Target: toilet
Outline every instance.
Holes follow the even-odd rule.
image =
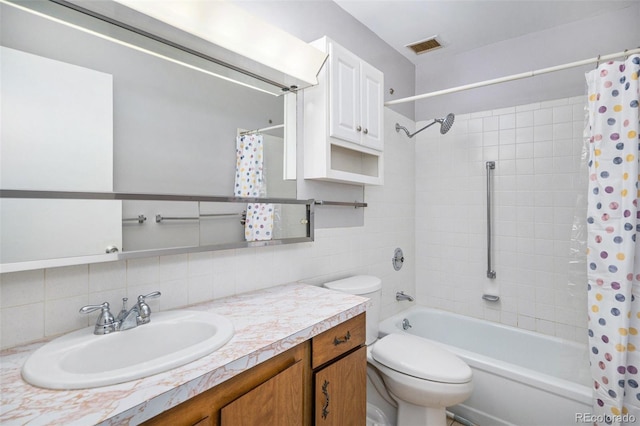
[[[402,333],[392,333],[378,339],[378,327],[380,312],[381,280],[373,276],[360,275],[325,283],[325,288],[370,298],[366,315],[366,335],[368,370],[368,387],[374,387],[385,401],[394,402],[397,407],[396,426],[446,426],[446,407],[461,403],[469,397],[473,389],[471,369],[468,365],[452,353],[422,338]],[[374,412],[376,419],[385,418],[384,413],[373,404],[368,404],[368,424],[382,425],[386,421],[372,420],[370,414]],[[380,382],[379,377],[384,386],[370,382]]]

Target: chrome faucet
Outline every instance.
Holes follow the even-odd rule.
[[[157,291],[146,295],[139,295],[136,303],[131,309],[127,309],[127,304],[128,298],[123,298],[123,305],[121,310],[116,318],[110,311],[110,307],[108,302],[98,305],[88,305],[81,308],[79,313],[89,313],[101,309],[102,311],[97,320],[94,330],[94,334],[99,335],[107,334],[118,331],[124,331],[142,325],[149,323],[151,318],[151,309],[145,300],[149,298],[156,298],[162,295]]]
[[[408,301],[414,301],[414,297],[411,296],[404,293],[404,291],[400,291],[396,293],[396,300],[399,301],[407,300]]]

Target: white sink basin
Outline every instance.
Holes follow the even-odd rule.
[[[93,335],[93,326],[62,336],[46,344],[34,352],[27,360],[22,369],[22,376],[28,382],[36,386],[53,389],[77,389],[97,387],[129,381],[165,371],[188,363],[215,351],[228,342],[234,334],[233,324],[226,318],[215,313],[182,310],[153,313],[150,323],[127,330],[104,335]]]

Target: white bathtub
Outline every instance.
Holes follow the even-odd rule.
[[[437,342],[463,359],[473,370],[474,391],[467,401],[449,410],[481,426],[521,425],[540,426],[564,426],[576,424],[576,413],[592,413],[591,384],[587,350],[585,345],[520,329],[434,309],[415,306],[380,323],[380,334],[385,335],[391,333],[409,333]],[[402,327],[402,322],[406,317],[412,326],[405,332]]]

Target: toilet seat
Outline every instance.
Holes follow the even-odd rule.
[[[472,380],[472,372],[470,367],[455,355],[432,343],[416,336],[392,333],[378,340],[373,346],[371,354],[373,359],[378,363],[396,372],[424,380],[441,383],[458,384],[467,383]]]
[[[441,409],[443,422],[445,417],[444,411],[444,407],[452,406],[461,402],[469,397],[473,389],[473,383],[471,380],[465,383],[445,383],[426,380],[417,378],[394,370],[372,359],[368,362],[379,371],[389,393],[397,402],[399,407],[407,403],[422,407]],[[424,424],[424,422],[412,422],[418,424]]]

